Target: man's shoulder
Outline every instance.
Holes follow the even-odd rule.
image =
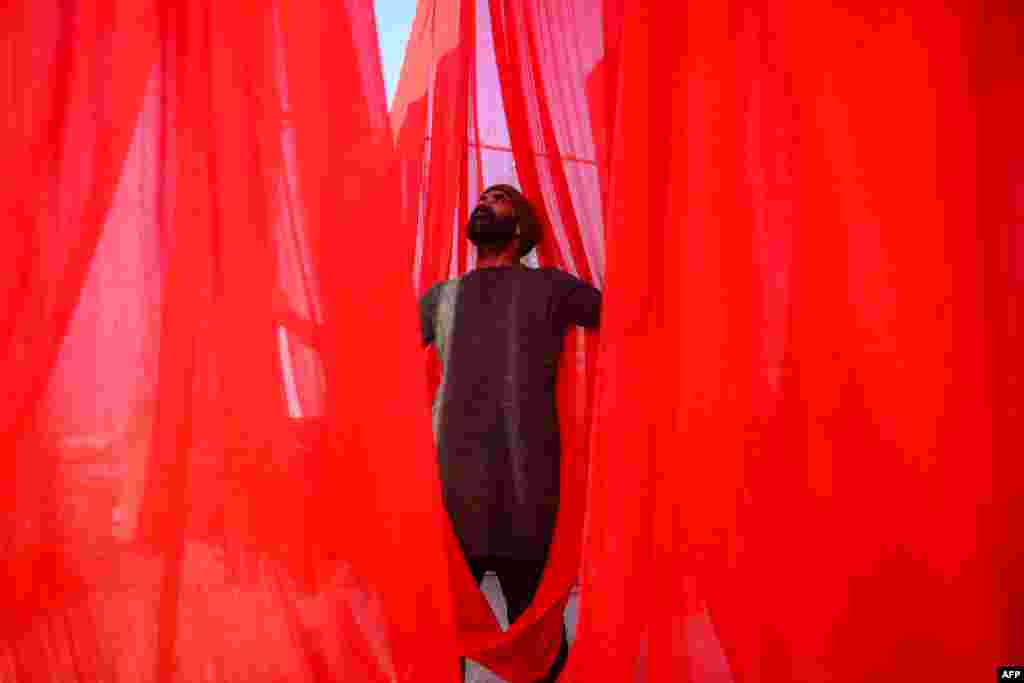
[[[555,286],[560,286],[572,288],[582,285],[586,286],[588,284],[579,277],[559,268],[551,266],[535,269],[540,274]]]
[[[551,279],[557,280],[571,278],[575,277],[566,271],[554,266],[543,266],[532,270],[542,276]]]
[[[421,305],[427,305],[438,300],[444,291],[454,286],[459,282],[460,278],[454,278],[442,281],[436,283],[427,290],[420,298]]]

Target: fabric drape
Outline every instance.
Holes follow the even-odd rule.
[[[489,185],[508,182],[520,187],[536,208],[546,232],[533,264],[556,266],[600,287],[604,260],[602,173],[607,173],[609,132],[617,70],[611,64],[622,23],[617,2],[607,2],[596,10],[590,2],[531,3],[440,0],[420,3],[391,113],[401,187],[402,227],[418,236],[413,279],[418,295],[440,281],[459,276],[475,267],[475,252],[466,240],[465,223],[478,195]],[[533,681],[543,675],[555,655],[565,602],[578,577],[586,482],[586,459],[598,335],[575,330],[566,338],[558,384],[558,405],[563,439],[560,506],[553,543],[543,581],[530,609],[504,634],[472,579],[453,537],[449,541],[457,624],[463,653],[512,681]],[[425,359],[431,397],[439,381],[439,364],[432,348]]]
[[[459,656],[468,655],[515,683],[546,669],[567,595],[578,583],[581,613],[564,681],[978,680],[1023,657],[1021,555],[1014,547],[1020,508],[1024,249],[1021,12],[1012,1],[951,5],[905,1],[873,8],[750,3],[423,0],[394,106],[387,112],[370,0],[312,3],[106,0],[12,3],[0,10],[0,101],[3,105],[0,260],[0,355],[5,383],[0,428],[0,681],[457,681]],[[478,192],[493,182],[514,182],[537,204],[549,232],[533,263],[559,266],[605,291],[600,334],[571,334],[562,355],[563,493],[555,545],[538,597],[513,628],[502,633],[452,544],[431,440],[429,406],[437,362],[419,346],[415,299],[429,286],[475,267],[462,227]]]
[[[3,482],[0,680],[199,681],[454,680],[458,673],[436,471],[432,458],[428,409],[418,401],[397,401],[392,388],[411,385],[413,396],[426,393],[416,342],[418,326],[408,277],[415,235],[402,240],[388,202],[394,165],[371,3],[359,0],[322,6],[288,3],[110,2],[15,3],[4,11],[5,170],[3,260]],[[387,244],[390,259],[362,258]]]
[[[1020,137],[1007,132],[1006,116],[1020,102],[1020,11],[1001,3],[949,8],[910,2],[878,9],[781,4],[661,2],[627,8],[623,47],[622,98],[607,233],[607,282],[591,460],[580,623],[567,680],[897,681],[913,675],[951,681],[991,676],[996,666],[1020,659],[1019,554],[1008,531],[1021,512],[1011,488],[1019,473],[1020,360],[1009,350],[1020,345],[1021,276]],[[708,657],[708,621],[728,657]]]

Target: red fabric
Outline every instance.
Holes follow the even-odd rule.
[[[1008,4],[950,8],[903,2],[883,10],[783,4],[660,2],[627,7],[621,102],[607,235],[609,260],[593,447],[580,629],[567,680],[899,681],[910,676],[952,681],[989,677],[997,664],[1021,659],[1019,555],[1006,526],[1020,519],[1019,497],[1010,491],[1020,476],[1020,360],[1007,350],[1020,344],[1022,275],[1021,144],[1005,118],[1021,104],[1021,15]],[[709,617],[728,656],[728,667],[719,666],[700,637]]]
[[[2,259],[4,393],[0,531],[5,570],[0,592],[0,675],[4,680],[247,681],[454,680],[458,673],[440,501],[425,403],[395,400],[395,386],[423,397],[415,302],[408,280],[415,235],[394,229],[391,142],[371,4],[144,2],[110,0],[84,3],[15,3],[4,11],[3,103],[12,126],[3,129],[4,162]],[[386,245],[388,259],[365,258]]]
[[[420,3],[392,113],[402,179],[403,227],[419,236],[414,279],[418,294],[439,281],[460,275],[475,266],[475,254],[465,237],[464,225],[480,191],[492,184],[506,181],[519,186],[536,207],[547,232],[536,257],[541,264],[557,266],[599,285],[604,261],[601,171],[607,168],[607,132],[600,128],[613,115],[599,95],[611,91],[618,71],[606,65],[605,32],[617,36],[622,22],[611,12],[595,12],[588,2],[531,3],[439,0]],[[511,681],[533,681],[543,675],[555,655],[563,611],[571,588],[577,582],[586,488],[586,460],[597,336],[576,331],[568,336],[559,379],[559,411],[563,429],[562,495],[556,534],[544,579],[532,607],[504,634],[471,577],[452,535],[449,542],[458,629],[463,652]],[[439,370],[433,349],[427,356],[427,374],[432,390],[437,386]]]
[[[580,582],[580,619],[564,681],[976,680],[1024,656],[1024,587],[1016,534],[1020,520],[1024,210],[1020,10],[1010,1],[948,7],[907,1],[883,9],[752,3],[427,0],[420,5],[394,109],[386,112],[370,0],[312,4],[107,1],[11,3],[1,10],[2,201],[0,355],[6,389],[0,408],[0,542],[6,569],[0,588],[0,679],[16,681],[455,681],[460,653],[478,659],[514,683],[536,677],[553,655],[558,620],[572,583]],[[600,336],[569,337],[559,390],[564,429],[563,504],[552,561],[534,607],[503,635],[456,552],[441,503],[414,300],[426,287],[475,265],[461,230],[477,192],[492,182],[517,182],[537,204],[550,230],[538,258],[607,288]]]

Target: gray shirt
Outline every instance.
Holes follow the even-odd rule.
[[[558,511],[560,445],[554,386],[564,336],[570,324],[596,328],[600,320],[601,292],[572,275],[553,268],[532,269],[517,265],[477,269],[462,277],[435,285],[420,300],[423,343],[435,343],[443,365],[442,381],[434,401],[434,429],[443,487],[444,501],[466,556],[472,558],[505,557],[524,559],[545,559]]]

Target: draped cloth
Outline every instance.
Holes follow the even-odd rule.
[[[1007,2],[938,6],[907,1],[880,8],[783,3],[652,3],[627,6],[608,222],[605,301],[590,469],[579,631],[565,680],[733,681],[897,681],[910,676],[952,681],[990,677],[997,665],[1022,659],[1020,556],[1008,527],[1019,520],[1021,369],[1022,266],[1022,137],[1008,131],[1008,116],[1021,105],[1021,9]],[[709,620],[728,661],[709,657]]]
[[[0,238],[4,391],[0,453],[0,544],[6,569],[0,591],[0,681],[319,681],[454,680],[458,675],[441,510],[427,406],[421,401],[394,401],[393,386],[407,386],[412,397],[427,393],[417,352],[418,327],[409,279],[414,235],[383,261],[364,257],[379,250],[377,226],[394,226],[391,143],[372,7],[368,0],[329,3],[104,1],[7,3],[3,10],[1,91],[4,105],[2,214],[8,222]],[[400,559],[415,557],[415,580]]]
[[[554,266],[600,288],[604,259],[604,209],[602,177],[608,169],[615,86],[620,75],[614,65],[622,27],[620,2],[595,3],[583,0],[544,3],[462,0],[431,0],[419,4],[391,112],[403,226],[417,237],[412,282],[419,296],[438,283],[473,270],[476,255],[465,235],[465,222],[480,193],[491,184],[508,183],[521,187],[535,208],[546,230],[533,265]],[[531,607],[504,633],[473,580],[453,533],[449,535],[452,587],[461,652],[512,682],[540,679],[556,654],[563,612],[569,593],[578,580],[586,485],[586,463],[598,335],[573,329],[565,340],[557,384],[560,437],[559,508],[546,571]],[[430,401],[441,381],[438,357],[430,349],[425,358]]]
[[[0,184],[0,352],[5,388],[0,407],[0,681],[456,681],[459,655],[470,655],[513,683],[543,672],[569,590],[579,584],[581,610],[564,681],[830,681],[977,680],[1023,656],[1020,508],[1024,249],[1021,11],[1011,0],[969,3],[898,2],[875,8],[749,3],[422,0],[395,103],[387,112],[370,0],[327,3],[103,0],[6,4],[0,11],[0,144],[5,182]],[[566,337],[558,383],[562,492],[550,562],[531,608],[502,633],[458,552],[443,506],[428,406],[439,367],[420,344],[415,302],[429,287],[475,266],[461,228],[480,189],[500,181],[517,183],[538,206],[548,231],[534,265],[559,267],[604,291],[600,336],[576,331]]]

